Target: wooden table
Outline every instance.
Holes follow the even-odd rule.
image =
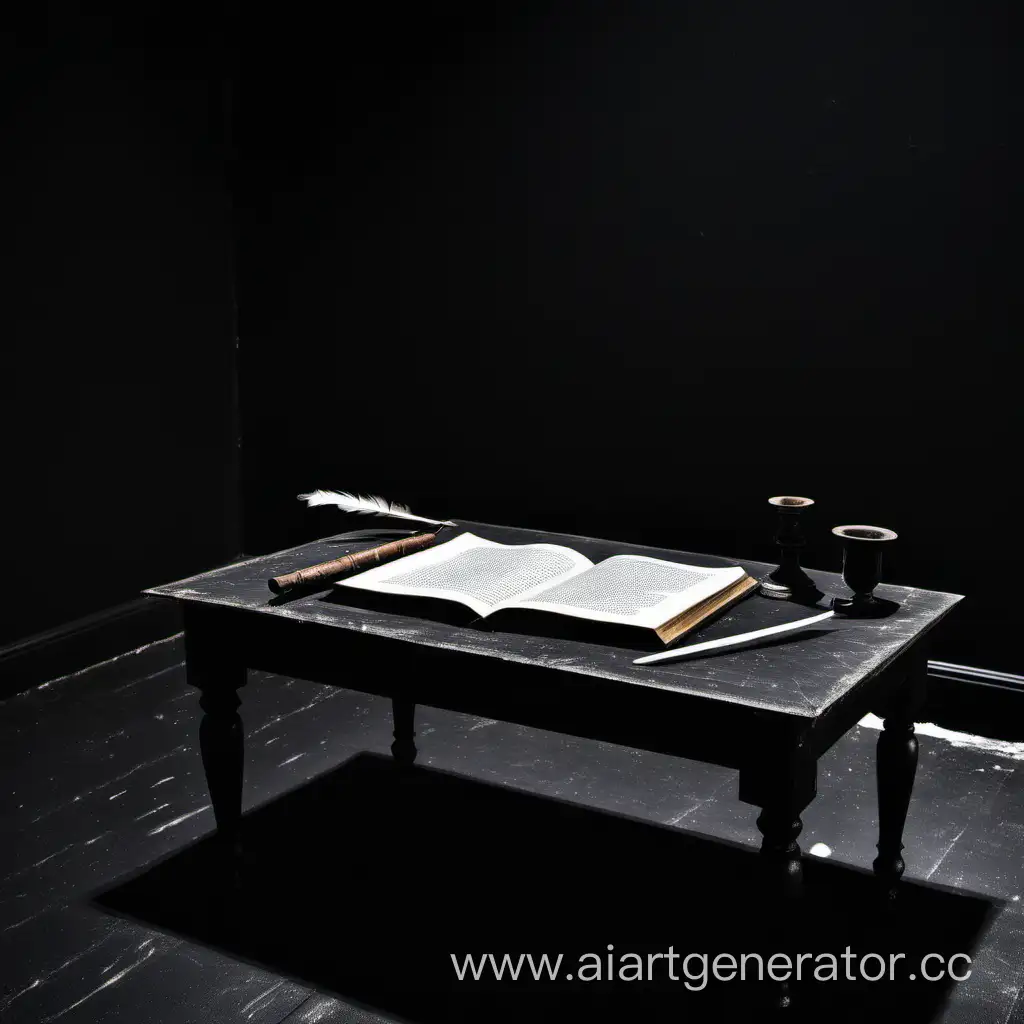
[[[712,658],[640,667],[632,664],[637,650],[571,640],[488,631],[431,620],[413,598],[399,615],[347,605],[344,591],[332,588],[296,597],[272,597],[266,579],[381,542],[343,534],[148,590],[184,605],[188,680],[201,691],[201,750],[219,834],[237,849],[243,773],[243,740],[238,694],[250,667],[391,697],[394,720],[393,756],[408,763],[415,759],[414,709],[418,703],[710,762],[739,769],[739,799],[762,809],[757,819],[766,866],[785,891],[800,881],[800,814],[815,796],[817,759],[869,710],[885,719],[878,741],[879,842],[873,869],[890,892],[904,871],[902,835],[918,759],[913,720],[925,695],[927,633],[961,598],[957,595],[883,584],[876,593],[899,604],[897,612],[882,620],[835,620],[828,631],[761,648],[720,654]],[[736,564],[710,556],[463,521],[459,526],[502,543],[554,542],[571,546],[595,561],[617,553],[634,553],[704,565]],[[757,628],[811,613],[760,596],[749,598],[699,634],[701,639]],[[838,575],[810,572],[825,594],[849,594]],[[740,561],[751,575],[763,576],[772,566]]]

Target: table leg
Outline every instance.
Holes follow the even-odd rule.
[[[798,746],[786,751],[774,751],[740,771],[740,800],[762,807],[756,823],[762,836],[761,849],[762,874],[766,892],[771,936],[779,951],[787,948],[786,939],[791,930],[802,889],[803,875],[801,853],[797,840],[803,826],[799,815],[816,795],[816,762],[803,757]],[[790,982],[777,982],[773,1001],[778,1008],[787,1008],[792,1000]]]
[[[755,823],[762,836],[760,852],[767,870],[767,877],[786,901],[799,896],[803,876],[801,854],[797,840],[803,826],[798,812],[781,800],[777,805],[770,805],[763,808]]]
[[[186,680],[201,691],[200,703],[203,713],[199,732],[201,755],[216,822],[219,845],[236,870],[241,851],[240,831],[244,752],[243,729],[238,710],[240,703],[237,691],[247,682],[245,666],[226,656],[222,647],[209,639],[205,631],[190,625],[186,619]]]
[[[393,727],[393,741],[391,745],[391,751],[395,760],[402,764],[409,765],[413,764],[417,754],[417,750],[414,740],[415,735],[414,727],[415,703],[404,698],[394,697],[392,701]]]
[[[905,682],[892,697],[884,710],[884,727],[878,738],[876,752],[879,830],[878,855],[873,863],[874,871],[888,897],[893,897],[905,869],[903,834],[918,762],[918,741],[915,734],[914,719],[924,700],[928,664],[922,655],[917,657]]]

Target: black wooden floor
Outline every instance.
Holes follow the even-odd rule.
[[[723,982],[692,993],[681,986],[455,983],[448,953],[621,951],[742,952],[767,940],[757,884],[754,810],[736,801],[736,775],[723,769],[421,708],[417,723],[421,767],[403,774],[386,757],[391,725],[386,703],[357,693],[252,673],[242,701],[247,734],[246,792],[248,856],[242,892],[227,895],[213,884],[212,818],[198,752],[196,695],[184,684],[179,641],[168,641],[0,703],[0,1022],[280,1022],[669,1020],[737,1019],[738,995]],[[800,951],[969,952],[974,975],[953,989],[925,983],[815,984],[798,993],[801,1016],[845,1022],[898,1006],[901,1021],[1011,1022],[1024,1019],[1024,864],[1024,749],[959,738],[926,737],[906,834],[909,885],[887,916],[872,900],[869,871],[874,840],[873,727],[860,725],[823,760],[818,799],[804,815],[808,910]]]

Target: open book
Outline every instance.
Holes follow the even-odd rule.
[[[615,555],[596,564],[572,549],[552,544],[506,545],[466,532],[452,540],[371,569],[338,582],[340,587],[382,594],[415,596],[461,603],[483,618],[514,609],[520,612],[546,612],[596,622],[636,627],[653,632],[665,645],[675,641],[753,590],[758,584],[741,567],[715,568],[693,566],[639,555]]]

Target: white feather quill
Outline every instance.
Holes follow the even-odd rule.
[[[363,496],[346,492],[322,490],[316,490],[309,493],[298,495],[298,499],[306,501],[308,507],[327,505],[334,505],[344,511],[364,515],[376,515],[419,522],[437,526],[456,526],[454,522],[431,519],[412,514],[407,506],[372,495]]]

